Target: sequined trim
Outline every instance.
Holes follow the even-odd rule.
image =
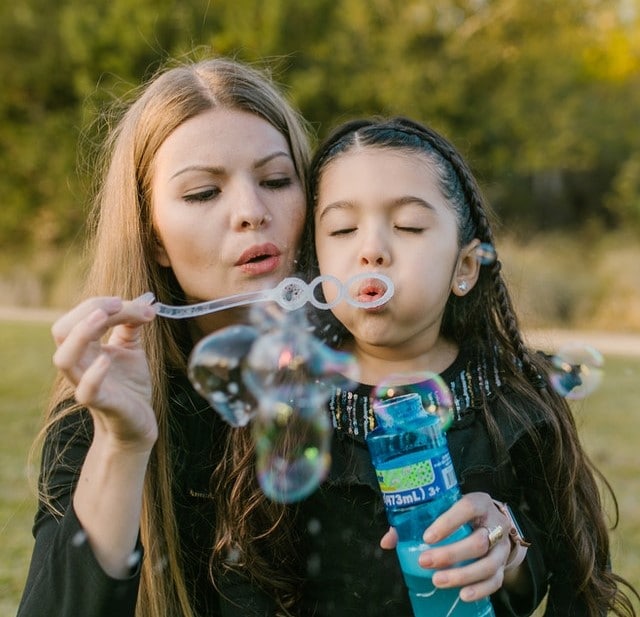
[[[495,361],[484,358],[468,358],[464,361],[457,361],[441,375],[448,384],[454,398],[454,424],[463,420],[466,416],[482,406],[484,400],[492,397],[502,384],[499,370]],[[328,406],[334,429],[363,440],[376,425],[372,402],[372,386],[361,385],[354,389],[346,390],[338,389],[331,398]],[[434,399],[431,403],[439,403]]]

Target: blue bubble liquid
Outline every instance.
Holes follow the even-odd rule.
[[[418,562],[419,554],[430,547],[422,541],[423,532],[435,519],[460,499],[461,494],[446,441],[439,418],[425,413],[419,395],[411,393],[381,403],[382,409],[374,408],[380,425],[366,436],[367,442],[383,496],[389,522],[397,531],[399,542],[396,549],[415,617],[494,617],[495,613],[488,597],[474,602],[464,602],[459,597],[460,588],[438,589],[432,583],[433,570],[422,568]],[[472,531],[470,525],[464,525],[438,544],[447,544],[466,538]]]

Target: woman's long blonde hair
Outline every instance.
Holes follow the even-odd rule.
[[[164,140],[186,120],[215,107],[240,110],[256,114],[274,126],[287,140],[299,178],[304,184],[309,155],[309,132],[306,124],[265,72],[229,59],[216,58],[165,67],[143,86],[108,134],[101,155],[102,167],[89,224],[89,244],[91,261],[83,296],[114,295],[132,299],[151,289],[162,302],[177,303],[183,301],[182,293],[171,271],[158,265],[154,258],[154,237],[151,220],[151,179],[154,157]],[[172,474],[168,439],[169,429],[168,372],[185,369],[184,327],[181,323],[158,319],[144,328],[144,344],[152,376],[153,402],[159,427],[159,437],[153,451],[146,475],[141,523],[141,538],[145,551],[136,616],[141,617],[194,617],[194,612],[182,571],[171,488]],[[73,397],[73,390],[69,383],[58,377],[39,442],[57,426],[62,417],[78,411],[78,405],[63,405]],[[245,434],[232,435],[231,450],[235,442],[245,449],[251,448]],[[42,499],[51,504],[47,487],[47,472],[44,468],[41,483]],[[250,457],[236,453],[233,460],[245,465]],[[217,534],[222,545],[232,522],[227,520],[228,528]],[[237,486],[229,486],[225,491],[228,496],[239,490]],[[153,564],[167,564],[158,571],[152,571]]]

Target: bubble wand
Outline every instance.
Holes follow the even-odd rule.
[[[177,306],[156,302],[157,315],[172,319],[179,319],[195,317],[237,307],[263,302],[276,302],[281,308],[291,311],[301,308],[308,302],[317,308],[325,310],[330,309],[343,300],[357,308],[375,308],[387,302],[394,295],[394,285],[390,278],[382,274],[371,272],[362,272],[348,279],[344,284],[334,276],[322,275],[315,278],[308,284],[298,277],[289,277],[282,280],[275,288],[238,294],[214,300],[189,305]],[[354,284],[361,283],[365,285],[372,281],[381,283],[385,291],[377,297],[363,300],[351,297],[347,292]],[[330,302],[321,302],[315,295],[315,289],[326,281],[336,286],[339,294]]]

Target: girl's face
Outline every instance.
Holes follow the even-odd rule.
[[[386,354],[426,353],[438,339],[445,305],[451,292],[462,295],[458,285],[464,279],[469,290],[477,278],[477,264],[471,246],[459,251],[456,217],[440,190],[438,180],[426,156],[401,150],[366,147],[353,149],[331,161],[323,171],[318,187],[317,206],[314,213],[316,229],[315,241],[321,274],[331,274],[342,280],[362,272],[377,272],[390,276],[396,291],[387,304],[375,309],[354,308],[343,301],[333,309],[335,315],[354,336],[357,347],[387,348]],[[327,301],[331,292],[327,285]]]
[[[302,229],[305,209],[305,197],[285,137],[268,122],[256,115],[240,111],[215,108],[192,118],[181,125],[163,142],[155,157],[152,173],[152,199],[153,223],[158,243],[156,257],[159,264],[172,269],[189,302],[198,302],[274,286],[292,270]],[[219,319],[228,319],[221,313]]]

